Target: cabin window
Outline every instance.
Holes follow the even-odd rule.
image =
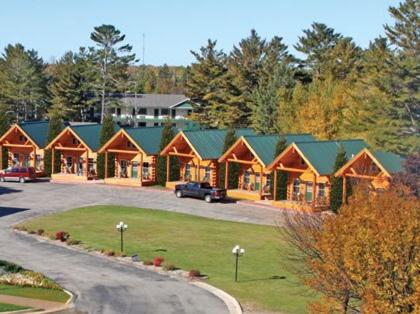
[[[135,108],[132,108],[132,116],[135,116]]]
[[[185,180],[187,180],[191,179],[191,166],[190,164],[186,164],[185,167]]]
[[[169,113],[169,109],[161,109],[161,115],[168,115]]]
[[[116,108],[116,115],[119,116],[121,115],[121,108]]]
[[[319,183],[318,186],[318,198],[321,199],[325,197],[325,183]]]
[[[172,108],[171,113],[172,118],[175,118],[176,116],[176,111],[177,110],[173,109]]]
[[[155,121],[154,126],[159,126],[159,124],[160,123],[156,122]]]
[[[79,143],[79,141],[75,138],[73,136],[72,141],[72,142],[74,145],[78,145]]]
[[[148,162],[144,162],[143,164],[142,171],[143,179],[147,179],[146,180],[150,179],[149,163]]]
[[[297,177],[295,180],[294,178],[293,185],[293,195],[299,195],[300,193],[300,181]]]
[[[244,171],[243,183],[243,187],[244,189],[248,189],[249,188],[250,180],[250,175],[251,175],[250,171]]]
[[[205,167],[205,175],[203,181],[208,182],[210,182],[211,171],[210,167]]]
[[[378,172],[379,172],[379,170],[378,166],[374,163],[372,163],[370,169],[371,173],[374,174]]]
[[[188,110],[187,113],[187,115],[191,115],[192,111],[193,110]]]
[[[146,127],[146,123],[144,122],[139,122],[138,125],[138,127]]]
[[[18,153],[14,153],[13,156],[13,165],[14,167],[19,165],[19,155]]]
[[[138,108],[138,114],[141,115],[146,115],[147,113],[147,109],[145,108]]]
[[[303,158],[301,156],[300,161],[300,165],[302,166],[306,165],[306,164]]]

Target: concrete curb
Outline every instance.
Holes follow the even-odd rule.
[[[192,282],[190,283],[194,285],[211,293],[220,299],[224,302],[228,309],[230,314],[241,314],[243,313],[242,308],[239,302],[233,297],[229,294],[222,290],[215,287],[204,282]]]
[[[37,312],[37,314],[55,313],[56,312],[65,310],[72,307],[72,303],[74,299],[74,295],[69,291],[65,289],[62,290],[70,296],[70,297],[63,305],[63,306],[53,309],[52,309],[45,311]]]

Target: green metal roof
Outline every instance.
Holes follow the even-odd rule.
[[[160,149],[160,144],[162,132],[165,127],[141,127],[139,128],[126,128],[125,130],[129,135],[136,143],[138,145],[149,155],[154,155],[159,153]]]
[[[34,121],[32,122],[23,122],[18,125],[25,131],[25,132],[30,138],[30,139],[34,141],[39,148],[43,148],[47,145],[48,131],[48,125],[49,125],[48,121]]]
[[[299,150],[303,153],[306,158],[316,170],[320,175],[331,175],[334,171],[334,166],[336,157],[341,145],[345,148],[346,156],[348,161],[368,145],[362,140],[343,140],[341,141],[322,141],[302,142],[296,143]]]
[[[277,144],[279,140],[279,135],[248,135],[244,137],[246,141],[257,155],[257,156],[267,167],[275,158],[275,152]],[[283,136],[285,136],[287,146],[293,142],[308,141],[313,141],[316,139],[310,134],[287,134]]]
[[[70,126],[70,127],[83,141],[91,150],[95,152],[99,149],[100,143],[100,134],[102,126],[102,124],[90,124],[86,125],[82,125]]]
[[[193,109],[192,103],[187,100],[183,102],[174,106],[170,107],[171,109],[174,108],[191,109]]]
[[[224,142],[227,131],[226,129],[221,130],[219,129],[208,129],[206,130],[194,130],[184,131],[185,135],[194,148],[196,150],[203,160],[218,159],[223,154],[223,150]],[[246,135],[250,135],[254,132],[250,129],[236,129],[235,132],[237,138]]]
[[[400,172],[403,170],[402,165],[404,158],[399,155],[393,153],[380,151],[373,151],[372,153],[374,156],[389,173],[395,173]]]

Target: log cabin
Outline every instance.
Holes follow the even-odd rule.
[[[52,154],[51,166],[52,170],[51,178],[53,181],[80,182],[91,180],[97,178],[96,165],[97,152],[99,148],[100,134],[102,124],[83,124],[81,125],[71,125],[66,127],[50,142],[46,148],[51,150]],[[55,163],[60,163],[60,172],[55,174]],[[60,159],[56,161],[55,154],[56,150],[60,152]]]
[[[34,167],[37,176],[42,176],[44,173],[44,150],[47,143],[48,133],[48,121],[34,121],[32,122],[24,122],[17,124],[13,124],[0,139],[0,169],[11,167]],[[3,147],[7,148],[8,153],[7,164],[3,165],[2,150]]]
[[[279,135],[246,135],[239,138],[219,159],[219,163],[226,163],[225,184],[227,191],[227,195],[232,198],[254,200],[271,199],[272,170],[267,169],[267,166],[273,161],[277,144],[279,140]],[[228,182],[230,165],[234,163],[238,164],[239,168],[238,187],[231,189],[227,188],[232,185]],[[285,136],[287,144],[297,141],[313,141],[314,137],[309,134],[289,134]]]
[[[167,169],[169,169],[170,161],[172,156],[178,157],[180,164],[180,171],[179,180],[175,181],[170,181],[169,172],[167,172],[166,187],[172,189],[177,184],[190,181],[203,181],[208,182],[213,186],[219,186],[219,166],[218,159],[223,153],[223,148],[227,130],[222,130],[208,129],[206,130],[190,130],[180,131],[162,151],[160,156],[166,156],[167,162]],[[235,129],[236,136],[240,136],[253,133],[252,129]]]
[[[156,184],[156,170],[157,158],[160,148],[160,144],[163,127],[149,127],[147,128],[141,127],[139,128],[122,128],[105,144],[100,148],[99,153],[104,153],[106,164],[108,161],[108,155],[111,154],[114,156],[115,168],[115,173],[108,173],[108,166],[105,167],[105,184],[111,184],[133,186],[142,186]]]
[[[341,141],[326,141],[296,142],[289,145],[267,168],[275,173],[273,192],[276,193],[277,181],[277,170],[286,172],[288,176],[287,183],[287,199],[276,201],[276,195],[273,195],[274,205],[279,207],[292,209],[303,208],[312,210],[317,209],[321,209],[329,206],[330,184],[331,178],[334,174],[334,166],[337,154],[341,146],[343,146],[348,160],[352,158],[368,145],[362,140],[345,140]]]
[[[402,166],[404,159],[399,155],[393,153],[380,151],[375,151],[368,148],[364,148],[335,173],[335,177],[343,177],[343,186],[345,186],[347,180],[361,180],[369,183],[370,187],[374,190],[380,191],[389,188],[393,175],[403,170]],[[343,200],[346,200],[346,189],[343,189]]]

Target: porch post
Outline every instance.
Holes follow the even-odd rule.
[[[200,159],[198,159],[198,161],[196,169],[197,173],[196,171],[196,180],[199,181],[200,181]]]
[[[315,208],[316,202],[316,196],[317,190],[316,188],[317,180],[315,172],[313,175],[313,198],[312,207]]]
[[[108,152],[109,151],[105,150],[105,162],[104,177],[105,179],[108,178]]]
[[[263,167],[264,166],[260,165],[260,181],[259,192],[260,198],[262,197],[263,189]]]
[[[140,177],[140,186],[142,186],[143,182],[143,155],[144,154],[140,153],[140,168],[138,172],[138,174]]]
[[[36,148],[37,147],[33,146],[33,158],[32,165],[36,172]]]
[[[273,195],[273,200],[276,201],[277,199],[277,173],[278,171],[276,166],[274,169],[274,178]]]
[[[226,159],[225,174],[225,188],[227,191],[229,184],[228,186],[229,172],[229,163]]]
[[[3,168],[3,147],[4,146],[0,145],[0,170],[4,169]]]
[[[343,174],[342,179],[343,177],[343,181],[342,196],[342,203],[345,204],[347,195],[346,196],[347,191],[346,190],[346,179],[347,179],[345,174]]]
[[[170,158],[169,153],[166,157],[166,182],[169,182],[170,180]]]
[[[54,148],[51,148],[51,174],[54,174],[55,164],[55,152]]]
[[[86,161],[85,159],[86,163],[86,177],[88,180],[89,176],[89,151],[90,150],[86,149]]]

